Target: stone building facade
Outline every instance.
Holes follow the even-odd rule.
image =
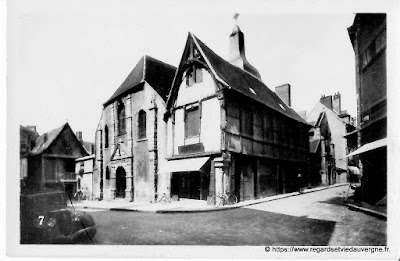
[[[349,156],[359,155],[361,162],[362,178],[361,182],[363,200],[372,203],[376,203],[386,196],[387,192],[387,93],[386,34],[386,14],[380,13],[366,14],[356,14],[353,24],[348,30],[349,35],[355,55],[356,86],[357,102],[357,110],[358,128],[356,133],[357,137],[358,149],[349,154]]]
[[[103,109],[96,133],[95,152],[95,161],[94,176],[98,176],[98,183],[94,185],[94,192],[100,199],[114,199],[119,198],[132,201],[153,201],[157,190],[157,178],[156,173],[165,160],[164,154],[165,146],[165,130],[166,126],[163,120],[163,116],[165,112],[165,103],[176,68],[146,55],[142,57],[135,67],[115,93],[103,104]]]

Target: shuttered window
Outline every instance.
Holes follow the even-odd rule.
[[[200,132],[200,111],[198,106],[196,106],[188,109],[186,109],[185,122],[185,137],[187,138],[199,136]]]

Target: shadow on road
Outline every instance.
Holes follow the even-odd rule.
[[[335,205],[342,206],[346,205],[344,203],[344,197],[334,197],[330,199],[325,201],[319,201],[319,203],[323,203]]]
[[[98,233],[93,242],[94,244],[127,245],[202,245],[235,246],[251,245],[255,246],[278,245],[327,245],[333,232],[336,222],[299,217],[250,209],[242,208],[231,210],[203,213],[157,214],[133,212],[97,212],[93,213],[98,229]]]

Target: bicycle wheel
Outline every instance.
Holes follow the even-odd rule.
[[[223,200],[220,196],[215,195],[211,197],[210,201],[213,206],[216,207],[222,206]]]
[[[238,201],[237,197],[235,195],[231,194],[230,194],[227,199],[226,202],[227,205],[233,205],[237,203]]]
[[[160,200],[159,202],[162,204],[166,204],[168,201],[164,195]]]

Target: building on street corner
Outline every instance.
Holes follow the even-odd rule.
[[[358,128],[356,133],[357,137],[357,149],[350,153],[347,157],[359,155],[361,162],[362,177],[361,184],[363,200],[372,203],[376,203],[386,196],[387,190],[387,91],[386,58],[386,14],[356,14],[353,24],[348,30],[349,35],[355,55]]]
[[[345,136],[349,133],[355,130],[354,120],[347,112],[341,109],[341,96],[339,92],[328,96],[323,95],[311,111],[306,117],[306,121],[314,126],[310,134],[310,152],[315,154],[313,164],[313,174],[320,172],[320,181],[322,185],[330,185],[338,183],[344,183],[348,182],[349,172],[355,172],[358,165],[354,165],[349,170],[348,160],[345,158],[349,150],[347,141]],[[314,182],[319,180],[315,178]]]
[[[230,36],[230,51],[229,62],[221,58],[193,34],[189,33],[179,66],[168,98],[165,119],[167,123],[167,148],[166,157],[168,161],[159,171],[158,176],[162,190],[182,198],[190,198],[204,200],[211,196],[221,193],[235,194],[240,201],[259,198],[293,191],[297,189],[296,178],[300,170],[307,179],[309,174],[309,154],[308,131],[310,127],[298,114],[263,83],[257,69],[248,62],[245,55],[244,34],[237,25]]]
[[[96,131],[96,138],[94,177],[96,190],[100,199],[122,199],[132,201],[150,202],[154,200],[158,182],[156,174],[165,160],[165,139],[166,125],[162,118],[165,112],[165,105],[172,81],[175,75],[176,68],[149,56],[145,55],[139,61],[126,79],[110,98],[103,105],[103,110]]]
[[[77,181],[75,171],[75,159],[89,155],[87,151],[72,130],[69,124],[65,123],[61,127],[45,133],[36,139],[35,146],[27,155],[28,167],[27,179],[26,180],[27,189],[39,189],[57,187],[63,185],[68,195],[72,197],[77,188]]]

